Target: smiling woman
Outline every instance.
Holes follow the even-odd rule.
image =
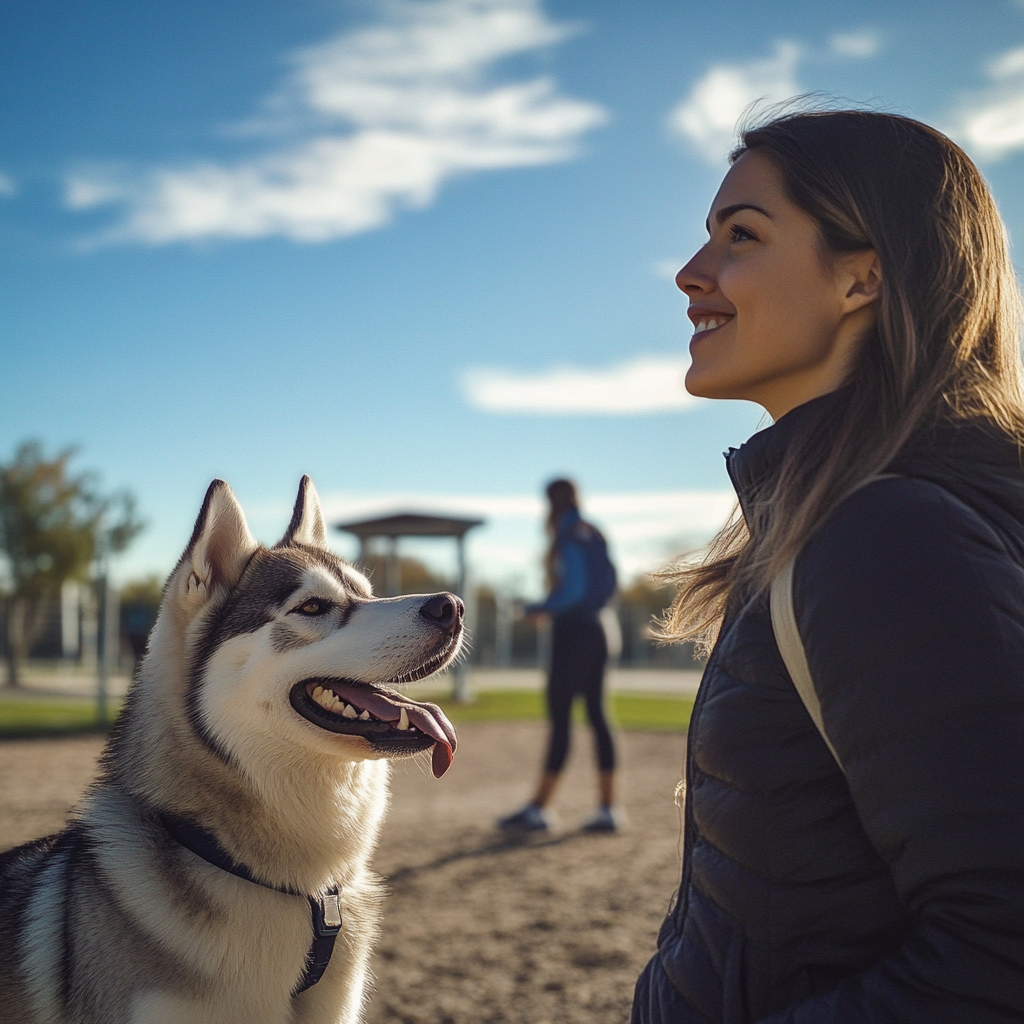
[[[791,114],[747,132],[710,210],[709,240],[677,276],[696,329],[686,387],[697,396],[746,399],[761,404],[777,422],[726,456],[741,512],[713,543],[703,563],[669,569],[680,593],[664,627],[665,638],[702,637],[713,649],[696,699],[687,748],[684,864],[679,896],[660,933],[659,951],[637,983],[633,1022],[802,1024],[871,1022],[992,1024],[1024,1018],[1024,515],[1024,401],[1019,346],[1020,300],[1002,224],[982,176],[957,145],[922,123],[879,112]]]
[[[711,239],[676,276],[677,286],[691,298],[689,315],[696,328],[690,348],[693,361],[686,378],[687,391],[701,397],[746,399],[758,402],[776,419],[807,399],[834,390],[848,374],[858,343],[873,319],[872,303],[878,297],[880,285],[878,256],[870,249],[827,259],[821,248],[817,222],[787,197],[781,173],[770,158],[754,149],[737,159],[717,195],[708,227]]]

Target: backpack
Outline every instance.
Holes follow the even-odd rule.
[[[572,531],[571,538],[583,552],[586,566],[586,591],[580,606],[588,609],[599,610],[604,607],[615,593],[617,582],[616,569],[610,559],[605,538],[597,529],[581,521]]]

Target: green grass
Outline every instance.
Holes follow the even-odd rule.
[[[610,696],[608,703],[611,716],[619,728],[647,731],[686,732],[693,705],[693,697],[673,697],[620,693]],[[473,703],[462,705],[445,698],[438,701],[454,723],[483,721],[542,720],[546,718],[544,694],[534,691],[509,690],[505,691],[483,691],[477,694]],[[586,722],[585,710],[581,700],[576,701],[573,718],[576,723]]]
[[[4,695],[0,697],[0,737],[18,737],[98,731],[107,731],[98,724],[96,705],[93,699],[48,697],[29,695],[8,696]],[[111,722],[119,709],[119,702],[113,700],[107,709]]]
[[[96,731],[102,731],[97,722],[95,703],[92,699],[48,697],[29,695],[0,695],[0,738]],[[619,728],[645,731],[686,732],[694,699],[688,698],[619,693],[611,696],[607,702],[613,719]],[[455,724],[484,721],[542,720],[547,718],[543,694],[532,690],[480,691],[473,703],[464,705],[445,699],[438,701]],[[586,720],[582,701],[577,701],[574,711],[574,721],[581,723]],[[120,706],[112,700],[109,712],[112,721]]]

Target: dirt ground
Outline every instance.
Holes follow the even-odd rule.
[[[618,1024],[628,1019],[634,979],[654,950],[655,937],[679,871],[679,816],[672,799],[684,755],[682,736],[632,732],[620,735],[622,794],[629,816],[628,828],[614,836],[580,834],[578,826],[594,807],[594,773],[589,737],[581,731],[556,807],[562,823],[552,835],[511,843],[493,830],[494,817],[520,806],[528,794],[540,760],[546,731],[539,723],[481,723],[461,726],[456,761],[444,779],[434,781],[416,761],[395,766],[393,803],[375,864],[391,886],[374,968],[378,983],[368,1011],[368,1024],[498,1024]],[[93,775],[102,741],[91,736],[63,740],[0,741],[0,849],[57,829]]]

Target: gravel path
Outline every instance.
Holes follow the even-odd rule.
[[[653,951],[656,934],[679,872],[679,818],[671,797],[680,773],[684,742],[679,735],[627,733],[620,736],[623,798],[629,813],[628,828],[617,836],[585,835],[577,830],[595,802],[590,740],[582,729],[556,806],[562,826],[551,836],[510,843],[492,829],[493,818],[519,806],[530,792],[546,735],[539,723],[481,723],[461,726],[456,761],[444,779],[434,781],[416,761],[396,765],[392,807],[375,864],[391,885],[375,967],[377,990],[368,1012],[368,1024],[491,1024],[600,1024],[626,1021],[635,977]],[[0,742],[0,847],[4,848],[57,829],[93,775],[102,741],[92,736],[66,739]]]

